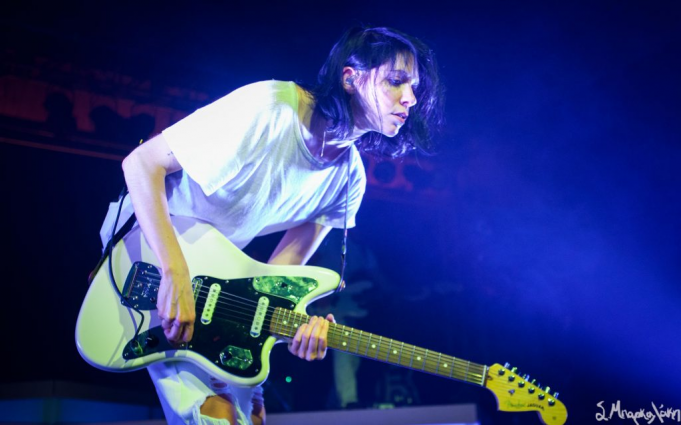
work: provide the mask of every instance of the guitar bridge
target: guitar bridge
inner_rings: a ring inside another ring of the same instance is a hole
[[[140,310],[151,310],[156,309],[157,296],[161,278],[161,274],[155,266],[151,264],[142,262],[135,262],[132,266],[129,272],[122,292],[123,296],[121,300],[121,304],[129,304],[133,307]]]

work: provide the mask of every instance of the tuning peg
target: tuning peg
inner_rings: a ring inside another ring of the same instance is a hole
[[[532,379],[531,383],[532,385],[536,385],[536,379]]]
[[[555,399],[558,399],[559,392],[555,392],[553,396]]]
[[[504,365],[504,368],[509,369],[510,367],[510,363],[506,362]]]
[[[511,372],[515,374],[517,371],[517,367],[513,367],[511,370]]]
[[[525,374],[524,373],[523,378],[526,382],[527,381],[529,380],[530,376],[531,375]]]
[[[547,394],[550,394],[550,387],[548,386],[546,386],[545,391]]]

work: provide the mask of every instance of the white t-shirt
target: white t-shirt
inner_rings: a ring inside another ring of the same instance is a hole
[[[310,153],[302,138],[298,113],[298,91],[295,83],[271,80],[247,85],[200,109],[163,131],[163,136],[183,169],[168,176],[166,182],[169,210],[172,215],[193,217],[210,223],[241,249],[255,237],[289,229],[305,222],[313,222],[337,228],[344,227],[346,200],[345,190],[348,179],[348,158],[350,179],[347,218],[347,227],[354,227],[356,214],[365,191],[366,179],[364,167],[357,149],[353,146],[331,163],[322,163]],[[113,203],[102,227],[101,237],[104,246],[109,240],[118,205]],[[132,213],[130,198],[126,196],[118,226],[122,227]]]
[[[184,171],[167,176],[166,185],[170,214],[190,216],[209,222],[229,238],[236,246],[243,247],[255,237],[288,229],[309,221],[338,228],[343,228],[346,204],[345,190],[348,177],[348,157],[350,161],[350,187],[348,201],[348,227],[352,227],[366,186],[365,170],[357,150],[353,145],[348,153],[341,155],[332,163],[322,163],[311,155],[302,138],[298,113],[298,90],[294,82],[266,81],[245,86],[199,110],[164,131],[163,135]]]

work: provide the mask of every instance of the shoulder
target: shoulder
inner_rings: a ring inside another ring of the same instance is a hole
[[[298,96],[297,85],[292,82],[269,80],[249,84],[238,88],[226,95],[197,110],[195,116],[200,118],[204,121],[215,118],[232,127],[242,125],[250,125],[255,122],[261,122],[265,124],[273,119],[294,115],[298,108]]]
[[[262,107],[269,106],[275,107],[278,106],[295,106],[297,109],[299,93],[299,88],[294,82],[274,80],[267,80],[254,83],[241,87],[228,94],[225,98],[231,98],[231,100],[239,100],[246,108],[249,105],[258,105]]]

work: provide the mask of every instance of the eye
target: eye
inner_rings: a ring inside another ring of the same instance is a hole
[[[403,82],[401,79],[397,79],[393,78],[391,79],[389,79],[389,83],[393,86],[397,87],[403,84]]]

